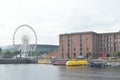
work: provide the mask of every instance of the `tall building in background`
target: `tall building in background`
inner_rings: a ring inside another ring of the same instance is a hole
[[[61,54],[61,58],[77,58],[78,56],[82,56],[87,57],[89,53],[92,53],[95,57],[99,57],[102,53],[104,53],[119,52],[120,50],[120,32],[106,33],[96,33],[91,31],[89,32],[84,32],[76,33],[64,34],[60,34],[59,37],[59,54]]]

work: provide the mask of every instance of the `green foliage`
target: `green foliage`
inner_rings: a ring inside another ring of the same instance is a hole
[[[88,53],[88,58],[92,59],[94,56],[92,52],[88,52],[87,55]]]
[[[11,58],[15,56],[20,54],[20,51],[16,51],[12,52],[8,50],[6,51],[2,53],[1,52],[2,57],[7,58]],[[37,56],[38,56],[38,54],[34,52],[30,52],[29,55],[30,56],[34,57]]]
[[[33,57],[37,55],[36,54],[35,52],[31,52],[29,55]]]
[[[111,57],[120,57],[120,52],[112,52],[110,53]]]
[[[120,52],[118,52],[116,53],[117,57],[120,57]]]
[[[11,58],[13,55],[13,53],[7,50],[8,51],[6,51],[2,53],[4,58]]]
[[[110,52],[110,56],[113,57],[117,57],[117,53],[115,52]]]
[[[20,54],[20,51],[14,51],[13,54],[16,55]]]
[[[14,56],[19,54],[19,51],[16,51],[12,52],[8,50],[2,53],[2,57],[6,58],[10,58],[14,57]]]

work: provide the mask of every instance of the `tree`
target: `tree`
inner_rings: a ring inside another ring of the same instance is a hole
[[[30,52],[30,54],[29,55],[33,57],[35,57],[37,54],[34,52]]]
[[[6,58],[11,58],[13,55],[13,53],[7,50],[8,51],[3,52],[3,57]]]
[[[13,52],[14,56],[20,54],[20,51],[15,51]]]
[[[115,52],[110,52],[111,57],[117,57],[117,53]]]
[[[120,57],[120,52],[118,52],[116,53],[117,57]]]
[[[95,57],[94,56],[92,52],[88,52],[87,55],[87,57],[91,59],[91,58]]]

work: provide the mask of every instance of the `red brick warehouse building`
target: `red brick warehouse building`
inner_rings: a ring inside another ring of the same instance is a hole
[[[59,36],[59,54],[61,54],[61,58],[66,58],[64,59],[71,58],[77,58],[78,56],[82,56],[87,57],[88,53],[94,53],[92,54],[96,57],[99,57],[100,55],[100,54],[104,53],[119,52],[120,50],[120,32],[104,33],[96,33],[91,31],[89,32],[83,32],[77,33],[61,34]]]

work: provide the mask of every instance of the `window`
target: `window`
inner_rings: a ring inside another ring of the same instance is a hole
[[[113,46],[112,42],[111,44],[111,48]]]
[[[82,48],[80,48],[80,51],[82,51]]]
[[[76,57],[76,53],[73,54],[74,58]]]
[[[69,42],[70,42],[69,38],[68,41]]]
[[[63,41],[64,40],[64,36],[62,36],[61,40]]]
[[[76,36],[72,37],[75,39],[73,39],[75,43],[76,41]]]
[[[120,39],[118,39],[118,42],[120,42]]]
[[[63,47],[62,49],[62,53],[64,51]]]
[[[75,51],[76,51],[75,47],[74,50]]]
[[[114,34],[115,39],[116,37],[116,35]]]
[[[88,43],[89,40],[89,35],[86,35],[86,39]]]
[[[116,47],[114,47],[114,51],[116,51]]]
[[[118,48],[118,51],[120,51],[120,48]]]
[[[89,35],[87,33],[86,37],[89,38]]]
[[[102,51],[103,51],[102,47],[101,50]]]
[[[82,38],[82,34],[80,34],[80,38]]]
[[[120,47],[120,43],[118,43],[119,48]]]
[[[70,52],[70,48],[68,48],[68,52]]]
[[[82,47],[82,43],[80,43],[80,47]]]
[[[111,43],[113,41],[111,38]]]
[[[111,35],[109,35],[108,38],[111,38]]]
[[[118,44],[114,43],[114,47],[118,46],[116,45]]]
[[[70,42],[70,35],[68,35],[68,42]]]
[[[82,52],[80,52],[80,56],[82,56]]]
[[[87,39],[87,43],[89,41],[88,37]]]
[[[70,53],[68,51],[68,58],[70,58]]]
[[[109,46],[108,51],[110,51],[110,47]]]
[[[119,37],[120,37],[119,33],[118,36]]]
[[[87,51],[89,51],[89,48],[87,48]]]
[[[106,36],[107,35],[104,35],[104,39]]]
[[[62,53],[62,58],[64,58],[64,53]]]
[[[82,35],[80,35],[80,42],[82,42]]]
[[[80,38],[80,42],[82,42],[82,38]]]
[[[68,44],[68,47],[70,47],[70,44]]]

